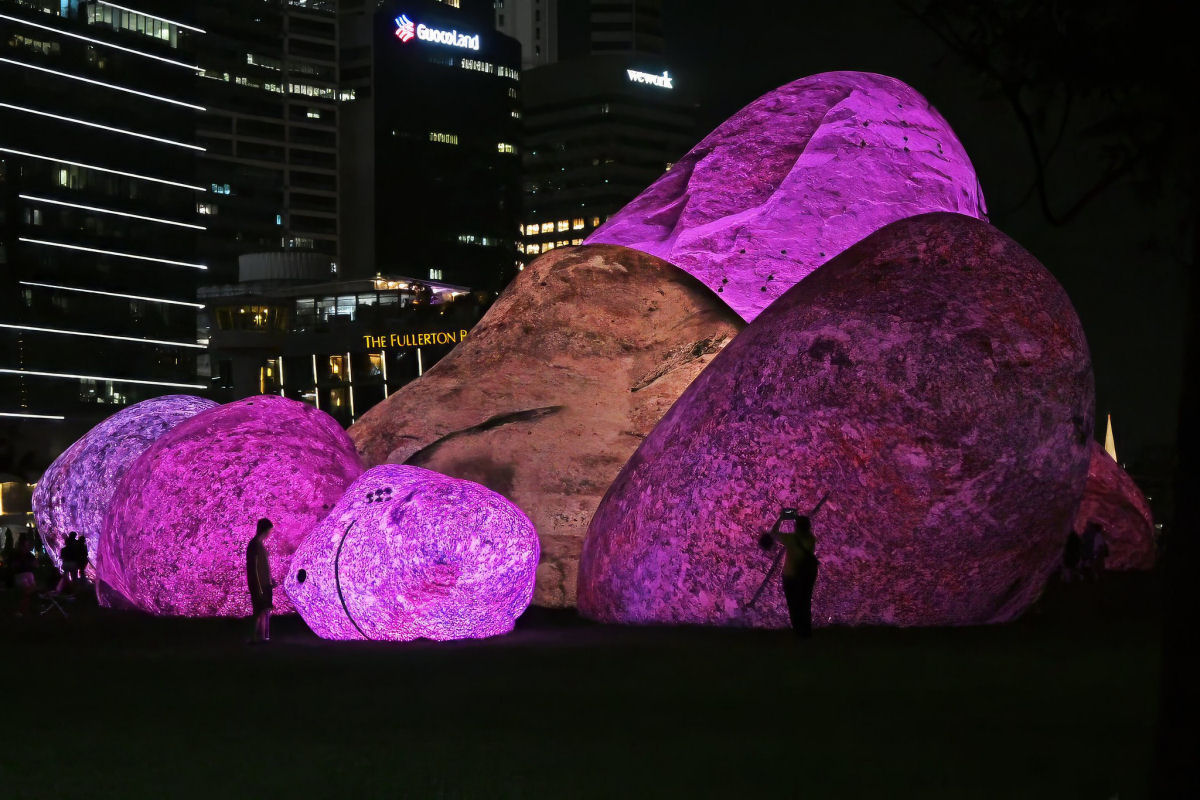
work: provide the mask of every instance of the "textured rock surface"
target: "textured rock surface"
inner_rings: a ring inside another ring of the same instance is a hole
[[[130,468],[116,489],[101,537],[99,578],[137,607],[154,614],[188,616],[237,616],[251,613],[245,574],[245,550],[260,517],[270,518],[276,527],[268,543],[273,578],[282,580],[295,547],[364,470],[350,440],[330,416],[308,405],[276,396],[258,396],[210,409],[180,424],[157,440]],[[277,611],[292,610],[283,592],[274,595]]]
[[[186,395],[169,395],[144,401],[124,409],[103,421],[73,444],[54,461],[39,481],[33,495],[34,517],[46,550],[56,567],[61,567],[59,552],[69,533],[76,530],[87,542],[90,562],[88,574],[93,576],[104,517],[117,484],[133,462],[162,435],[179,423],[218,404],[209,400]]]
[[[540,536],[542,555],[534,603],[554,606],[573,605],[578,555],[589,519],[609,485],[632,452],[696,375],[741,328],[742,322],[699,282],[661,260],[619,246],[589,246],[556,250],[534,261],[519,275],[462,344],[427,373],[369,411],[349,432],[368,464],[407,463],[484,484],[528,511]]]
[[[528,607],[533,594],[540,545],[533,524],[512,502],[480,485],[411,466],[385,465],[370,469],[353,484],[331,512],[298,547],[283,585],[294,605],[311,629],[325,639],[411,640],[421,638],[444,640],[487,637],[510,632],[517,617]]]
[[[874,234],[805,279],[749,325],[683,394],[622,471],[592,519],[580,565],[579,608],[597,620],[785,626],[787,613],[777,578],[753,607],[747,607],[774,557],[757,549],[756,539],[783,506],[812,507],[826,490],[830,499],[814,521],[820,570],[813,601],[817,624],[954,625],[1012,620],[1035,599],[1056,564],[1086,479],[1093,414],[1093,385],[1089,354],[1077,316],[1061,287],[1033,257],[988,224],[960,215],[930,214],[898,222]]]
[[[1075,531],[1083,532],[1089,523],[1096,522],[1103,528],[1110,553],[1105,563],[1106,569],[1117,570],[1153,569],[1156,553],[1156,539],[1152,513],[1146,499],[1131,477],[1108,455],[1099,443],[1092,442],[1087,482],[1074,526]]]
[[[945,119],[914,89],[895,79],[872,73],[829,72],[797,80],[762,96],[715,129],[659,179],[588,238],[586,242],[627,245],[662,258],[702,280],[748,322],[815,268],[888,223],[925,212],[950,211],[986,219],[983,195],[970,160]]]

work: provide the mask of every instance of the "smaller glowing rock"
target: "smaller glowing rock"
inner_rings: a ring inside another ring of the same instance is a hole
[[[1081,533],[1092,523],[1100,524],[1110,551],[1105,563],[1106,570],[1148,570],[1154,567],[1157,547],[1153,516],[1148,502],[1134,481],[1099,443],[1092,441],[1087,481],[1080,506],[1075,519],[1074,530]]]
[[[34,517],[45,548],[56,567],[61,567],[59,553],[70,531],[78,532],[86,541],[89,553],[88,575],[95,575],[93,565],[98,557],[99,541],[105,515],[117,485],[132,463],[160,437],[183,421],[217,405],[212,401],[188,395],[168,395],[147,400],[128,407],[102,421],[62,453],[50,466],[39,481],[33,496]]]
[[[347,491],[331,512],[297,548],[284,584],[293,605],[313,631],[323,638],[409,641],[419,638],[446,640],[487,637],[507,633],[532,599],[540,545],[533,525],[521,510],[502,496],[478,484],[411,466],[383,465],[367,470]]]

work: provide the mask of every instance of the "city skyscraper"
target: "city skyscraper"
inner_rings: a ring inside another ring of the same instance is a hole
[[[339,256],[338,203],[338,103],[353,93],[338,93],[338,19],[334,0],[262,0],[250,6],[243,0],[211,0],[196,7],[199,20],[208,33],[199,56],[202,95],[207,111],[199,118],[199,141],[207,148],[200,160],[200,179],[210,192],[196,207],[210,229],[201,247],[210,264],[210,282],[236,281],[238,257],[246,253],[282,249],[308,250],[325,256],[331,272]]]
[[[9,457],[18,463],[43,463],[92,425],[121,406],[160,394],[203,390],[196,378],[196,284],[208,266],[197,257],[196,239],[206,228],[196,205],[209,191],[196,177],[196,160],[205,148],[195,140],[196,119],[204,110],[196,95],[196,52],[206,32],[195,21],[190,3],[145,0],[137,11],[102,0],[0,0],[0,410]]]

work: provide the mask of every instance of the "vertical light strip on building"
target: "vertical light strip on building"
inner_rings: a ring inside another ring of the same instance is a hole
[[[318,410],[320,409],[318,378],[317,359],[315,352],[312,356],[312,373],[314,384],[314,399],[315,405]]]
[[[421,350],[418,346],[416,349],[418,369],[418,377],[423,376],[423,366]]]
[[[389,396],[388,387],[388,379],[386,361],[386,350],[380,350],[380,356],[382,369],[384,394],[385,399]]]
[[[347,376],[349,385],[348,390],[351,421],[353,424],[355,416],[354,391],[353,373],[351,361],[351,354],[347,351],[346,356]]]
[[[277,357],[278,361],[280,391],[279,393],[281,397],[286,397],[285,390],[285,380],[282,354]]]

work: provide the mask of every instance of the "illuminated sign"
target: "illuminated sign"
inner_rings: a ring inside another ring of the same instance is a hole
[[[437,332],[404,334],[396,333],[375,336],[367,335],[362,336],[366,348],[409,347],[417,347],[437,345],[454,344],[465,339],[469,331],[461,328],[458,332]]]
[[[416,23],[405,14],[401,14],[394,19],[396,27],[394,35],[406,44],[415,38],[424,41],[478,51],[480,47],[480,36],[460,33],[455,30],[444,30],[433,28],[422,23]]]
[[[627,72],[628,80],[632,82],[653,85],[662,88],[669,89],[673,89],[673,79],[666,70],[660,75],[642,72],[630,69]]]

